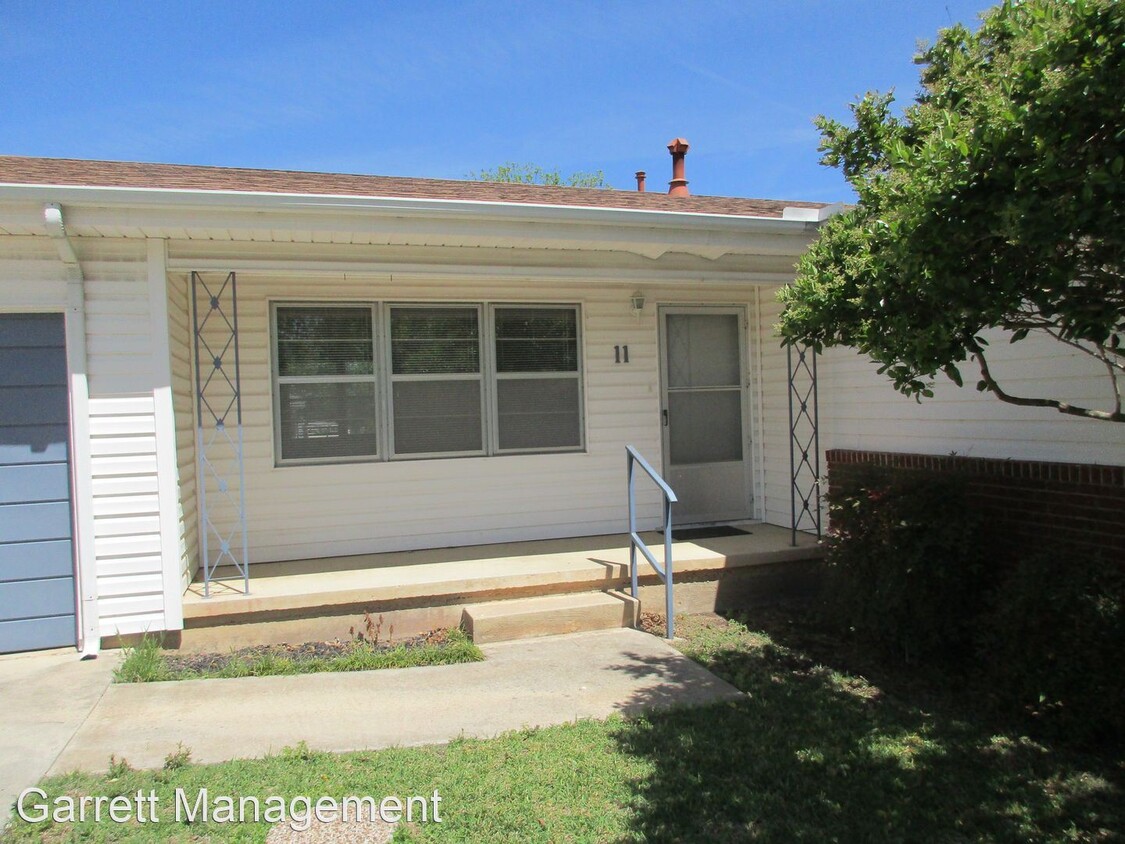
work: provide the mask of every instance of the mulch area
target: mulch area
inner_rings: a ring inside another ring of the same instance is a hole
[[[407,648],[446,644],[449,640],[449,631],[440,629],[415,636],[390,641],[340,640],[308,642],[292,644],[287,643],[253,646],[222,653],[179,654],[166,652],[164,657],[168,667],[175,671],[209,672],[221,670],[232,662],[242,660],[257,660],[264,657],[285,658],[296,662],[300,662],[344,656],[359,649],[381,651],[387,651],[403,647]]]

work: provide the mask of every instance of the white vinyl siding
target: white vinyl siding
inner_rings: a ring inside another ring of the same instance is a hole
[[[821,372],[821,401],[829,416],[824,443],[830,448],[1081,463],[1125,465],[1125,425],[1067,416],[1049,408],[1020,407],[1002,402],[990,394],[975,391],[978,376],[971,361],[961,364],[965,385],[960,389],[942,374],[935,379],[934,397],[918,402],[895,391],[888,378],[877,373],[877,366],[869,359],[847,349],[831,349],[823,356]],[[1056,398],[1086,406],[1105,408],[1113,406],[1104,365],[1049,338],[1032,335],[1014,345],[998,330],[984,334],[988,341],[990,367],[1000,384],[1012,394]]]
[[[100,632],[103,637],[164,629],[163,565],[158,500],[156,442],[146,244],[142,241],[80,239],[76,242],[85,277],[95,555]],[[169,566],[180,557],[177,549],[169,549]]]
[[[17,236],[0,236],[0,309],[30,311],[37,309],[61,309],[67,305],[67,285],[56,249],[47,237]]]

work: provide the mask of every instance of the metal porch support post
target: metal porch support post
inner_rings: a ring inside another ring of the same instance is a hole
[[[815,530],[818,539],[822,534],[820,475],[819,417],[816,351],[810,346],[787,345],[791,513],[791,545],[797,546],[797,530]]]
[[[220,284],[217,280],[207,281],[201,273],[193,272],[191,276],[191,295],[197,415],[196,439],[204,595],[210,598],[212,581],[242,580],[243,591],[249,595],[249,563],[246,511],[243,425],[241,401],[236,275],[229,272]],[[218,577],[215,572],[223,565],[233,566],[234,576]],[[233,379],[228,364],[228,355],[233,357]],[[233,436],[229,428],[232,421],[235,428]],[[214,505],[222,505],[217,513]]]

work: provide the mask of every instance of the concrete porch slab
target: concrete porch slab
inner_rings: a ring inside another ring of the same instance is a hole
[[[598,536],[251,564],[249,595],[242,593],[242,583],[212,583],[210,598],[203,598],[203,584],[196,580],[184,596],[185,625],[191,627],[220,624],[261,614],[286,615],[349,606],[418,606],[474,602],[499,598],[621,588],[628,582],[629,537],[622,535]],[[748,534],[673,543],[673,566],[676,578],[745,567],[819,558],[821,551],[814,537],[798,533],[798,546],[790,545],[790,530],[766,524],[747,524]],[[663,561],[662,534],[654,531],[643,535],[659,561]],[[647,562],[642,559],[640,572],[646,583],[656,580]]]
[[[191,749],[193,761],[204,763],[262,756],[303,741],[318,750],[343,751],[442,743],[461,737],[487,738],[512,729],[545,726],[620,713],[738,698],[743,694],[655,637],[629,628],[485,645],[482,663],[365,672],[115,685],[109,688],[51,768],[52,775],[73,770],[105,771],[111,753],[136,767],[157,768],[180,743]]]

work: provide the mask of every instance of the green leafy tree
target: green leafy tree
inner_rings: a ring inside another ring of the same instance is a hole
[[[579,171],[564,177],[558,169],[548,170],[533,164],[520,164],[509,162],[498,166],[492,170],[485,170],[468,174],[468,178],[481,181],[590,188],[609,188],[602,170],[587,172]]]
[[[852,106],[854,126],[819,116],[824,164],[840,168],[858,195],[858,204],[828,222],[798,266],[795,282],[780,293],[785,308],[778,328],[786,343],[855,347],[878,362],[900,393],[931,397],[933,380],[940,371],[961,386],[961,364],[979,369],[977,388],[1016,405],[1043,407],[1093,419],[1124,423],[1122,388],[1125,377],[1125,171],[1125,4],[1114,0],[1029,0],[1003,3],[986,14],[976,34],[960,24],[945,30],[915,59],[922,67],[920,93],[899,117],[892,112],[893,95],[870,92]],[[1082,407],[1054,398],[1016,396],[997,381],[989,364],[989,346],[981,331],[1002,328],[1014,344],[1035,333],[1091,356],[1104,368],[1110,389],[1107,410]]]

